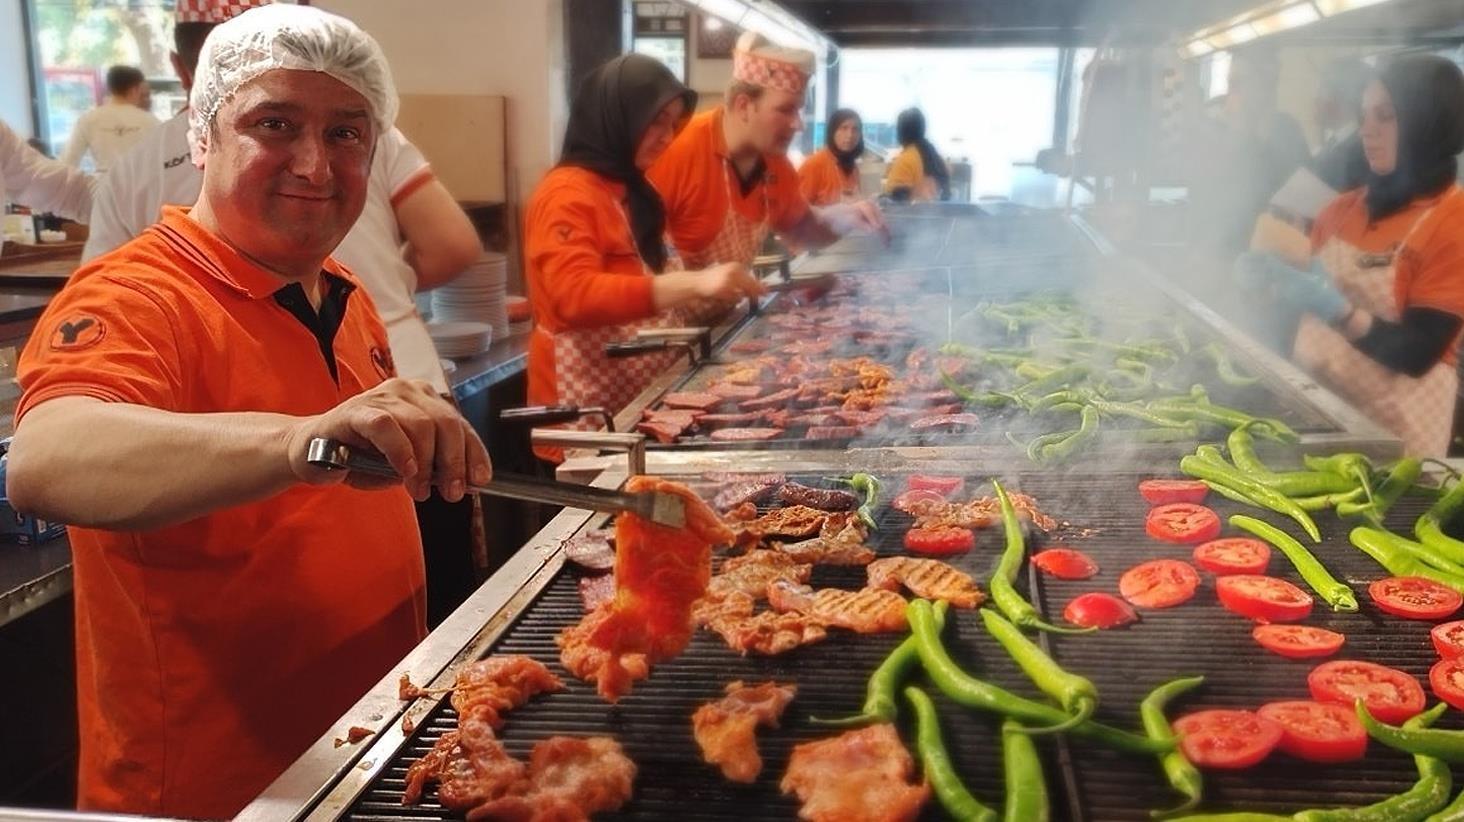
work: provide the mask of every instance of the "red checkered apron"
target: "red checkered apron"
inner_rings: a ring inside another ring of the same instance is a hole
[[[618,413],[656,378],[665,373],[680,355],[679,351],[671,350],[612,360],[603,353],[606,343],[634,340],[639,329],[678,327],[687,324],[682,310],[671,310],[642,321],[620,325],[566,330],[550,335],[553,341],[557,399],[560,404],[604,407],[613,415]],[[559,427],[589,430],[599,427],[596,421],[582,419]],[[668,254],[667,271],[682,270],[681,260],[673,253]],[[622,209],[626,230],[633,234],[628,217]],[[656,275],[643,264],[644,276]],[[536,325],[535,333],[549,333]]]
[[[1311,373],[1382,426],[1400,437],[1408,455],[1445,458],[1449,446],[1458,385],[1457,371],[1452,363],[1441,361],[1418,379],[1390,370],[1364,354],[1338,332],[1309,313],[1303,316],[1295,341],[1294,358]],[[1353,305],[1387,321],[1397,322],[1402,313],[1394,293],[1398,250],[1382,260],[1334,237],[1317,252],[1338,287]],[[1417,219],[1399,247],[1403,247],[1433,212],[1432,207]],[[1442,201],[1459,194],[1457,187]]]
[[[735,169],[729,159],[724,158],[723,178],[727,206],[723,225],[710,244],[700,252],[685,254],[687,268],[694,270],[706,268],[720,263],[739,262],[750,269],[770,230],[770,201],[765,180],[758,184],[762,191],[763,206],[761,221],[755,222],[745,217],[734,207],[733,194],[729,174],[735,174]],[[687,321],[694,325],[714,325],[732,310],[724,303],[711,300],[697,300],[683,308]]]

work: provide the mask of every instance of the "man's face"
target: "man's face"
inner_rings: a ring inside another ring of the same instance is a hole
[[[352,227],[364,207],[375,137],[365,97],[325,73],[276,69],[246,84],[220,109],[210,133],[204,159],[203,197],[218,221],[220,231],[232,245],[271,269],[289,274],[318,267]]]
[[[758,150],[765,153],[781,154],[786,152],[793,139],[803,127],[801,115],[804,99],[803,95],[774,89],[766,89],[756,102],[741,96],[738,103],[749,129],[752,141]]]

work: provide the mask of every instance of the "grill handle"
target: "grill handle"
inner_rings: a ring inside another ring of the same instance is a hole
[[[700,352],[700,357],[704,360],[710,358],[712,345],[711,328],[702,326],[655,328],[639,329],[636,333],[636,340],[661,339],[676,342],[696,343]]]
[[[697,361],[699,351],[693,340],[659,338],[661,339],[638,339],[604,344],[603,352],[609,358],[616,359],[636,356],[647,353],[662,352],[675,348],[684,349],[693,362]]]
[[[646,450],[644,434],[632,432],[582,431],[567,429],[534,428],[530,436],[532,445],[556,448],[584,448],[602,451],[626,453],[630,475],[644,474],[646,470]]]
[[[597,406],[580,407],[573,405],[551,405],[549,406],[532,406],[504,409],[499,414],[499,420],[505,423],[520,425],[549,425],[574,421],[587,417],[599,417],[607,431],[614,432],[613,416],[605,408]]]

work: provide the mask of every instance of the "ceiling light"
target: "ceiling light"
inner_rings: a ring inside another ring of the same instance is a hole
[[[1263,36],[1277,33],[1318,21],[1322,15],[1311,2],[1301,2],[1286,7],[1270,15],[1256,19],[1251,24],[1259,35]]]
[[[1314,0],[1322,15],[1328,17],[1354,10],[1378,4],[1387,0]]]
[[[1196,39],[1185,44],[1182,49],[1186,56],[1191,58],[1200,57],[1213,52],[1215,49],[1202,39]]]
[[[1233,47],[1255,39],[1259,36],[1255,28],[1250,23],[1243,23],[1230,27],[1207,38],[1207,42],[1218,49]]]
[[[703,15],[704,20],[703,24],[706,31],[718,31],[723,28],[724,24],[720,18],[708,15]]]

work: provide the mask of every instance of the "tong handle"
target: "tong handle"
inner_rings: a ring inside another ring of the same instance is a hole
[[[574,421],[584,417],[599,417],[609,431],[614,431],[613,418],[604,407],[588,406],[562,405],[530,406],[502,410],[499,414],[499,421],[520,425],[548,425]]]
[[[606,356],[610,358],[624,358],[654,352],[665,351],[677,345],[685,345],[679,341],[664,338],[644,339],[606,343],[603,350]]]

